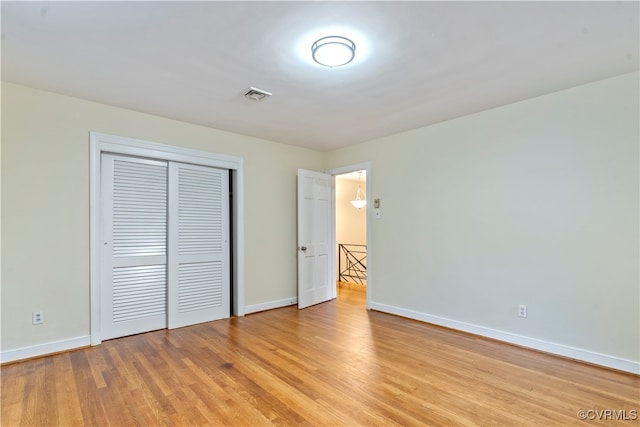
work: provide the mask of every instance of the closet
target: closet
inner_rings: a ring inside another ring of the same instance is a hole
[[[174,328],[229,317],[231,292],[230,278],[229,211],[229,170],[177,162],[102,153],[100,157],[100,316],[102,340],[165,328]]]

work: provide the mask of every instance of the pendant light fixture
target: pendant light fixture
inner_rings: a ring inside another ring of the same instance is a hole
[[[358,171],[358,185],[357,190],[355,195],[355,199],[351,201],[351,203],[355,208],[359,209],[363,208],[366,204],[366,199],[364,198],[363,197],[361,189],[360,182],[362,171]]]

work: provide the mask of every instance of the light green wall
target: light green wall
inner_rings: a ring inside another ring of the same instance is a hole
[[[296,295],[296,173],[298,168],[325,170],[326,154],[130,111],[11,84],[2,83],[2,156],[1,160],[2,206],[2,351],[89,335],[89,132],[93,131],[242,157],[244,161],[245,183],[245,303],[249,305],[289,298]],[[44,310],[45,324],[36,326],[31,325],[31,313],[36,310]]]
[[[374,302],[633,361],[640,362],[640,294],[638,280],[639,190],[638,72],[551,94],[324,154],[4,83],[2,87],[2,138],[1,169],[2,201],[2,351],[89,335],[89,130],[242,157],[245,161],[245,303],[251,305],[284,299],[296,295],[296,252],[295,177],[297,168],[320,170],[372,161],[371,174],[366,178],[373,198],[381,198],[383,219],[369,219],[371,230],[369,245],[373,286],[369,291]],[[31,311],[44,310],[45,325],[31,326]],[[515,313],[519,303],[528,304],[529,318],[520,320]]]
[[[486,111],[329,153],[329,169],[371,160],[371,174],[367,178],[372,198],[381,197],[383,219],[371,219],[370,264],[373,302],[611,356],[636,362],[640,361],[639,226],[639,73],[632,73]],[[528,304],[528,319],[517,317],[517,304]]]

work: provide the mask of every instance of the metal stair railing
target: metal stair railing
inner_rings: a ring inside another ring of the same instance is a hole
[[[350,244],[339,244],[339,256],[338,262],[339,280],[342,282],[348,282],[362,285],[366,285],[366,258],[367,256],[366,245]]]

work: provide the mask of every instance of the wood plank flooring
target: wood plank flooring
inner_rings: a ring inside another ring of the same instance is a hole
[[[108,341],[99,346],[3,366],[1,370],[1,426],[27,425],[50,426],[93,425],[97,426],[226,425],[232,426],[307,425],[355,426],[360,425],[446,426],[463,425],[499,426],[562,425],[640,425],[640,377],[588,365],[377,312],[367,312],[364,307],[364,293],[358,289],[340,288],[339,299],[300,311],[290,307],[170,331],[164,330]],[[577,418],[580,409],[588,411],[586,422]]]

